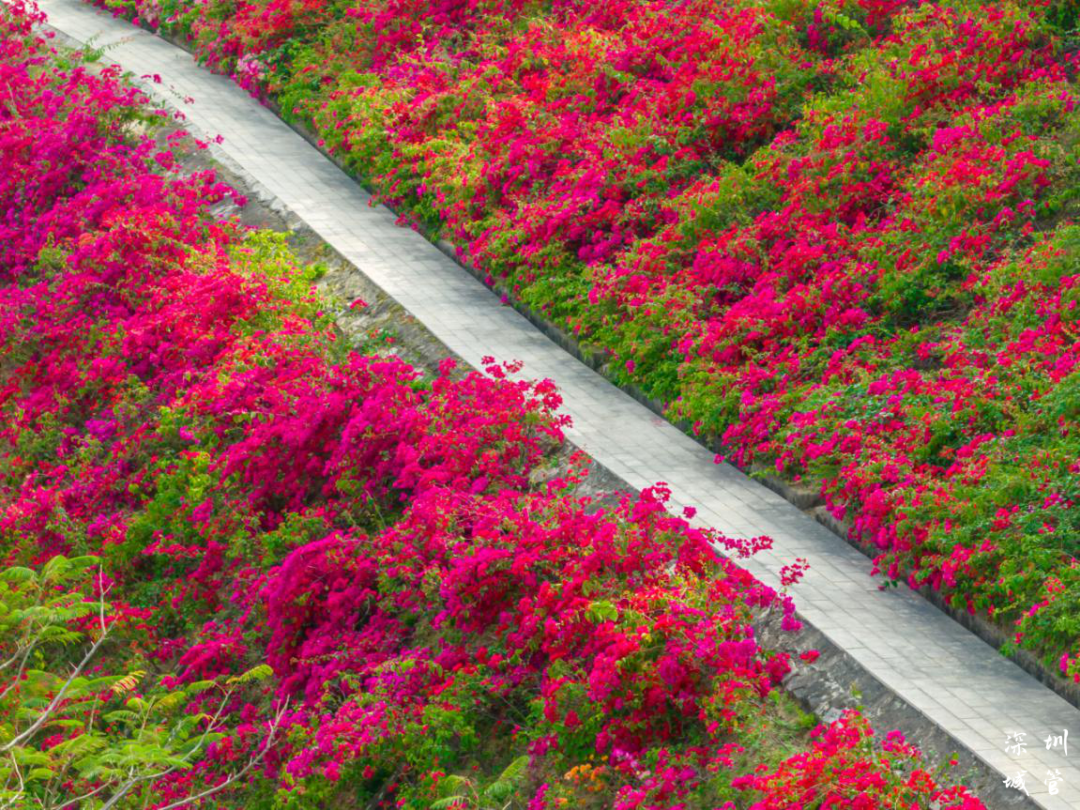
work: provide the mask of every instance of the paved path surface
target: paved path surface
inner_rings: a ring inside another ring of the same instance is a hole
[[[715,465],[709,452],[566,353],[420,235],[396,226],[390,211],[369,207],[369,195],[297,134],[226,79],[198,67],[186,53],[160,39],[73,0],[45,0],[51,25],[76,40],[107,47],[106,56],[136,76],[159,74],[165,83],[146,88],[171,105],[181,104],[193,128],[208,136],[223,135],[218,155],[256,181],[429,328],[447,347],[475,366],[484,355],[524,360],[526,374],[555,380],[575,425],[567,434],[576,444],[635,487],[667,481],[679,503],[697,506],[698,519],[729,535],[769,535],[775,540],[774,553],[761,553],[748,566],[755,575],[776,586],[781,565],[801,556],[810,562],[810,573],[793,591],[801,614],[864,667],[997,771],[1003,780],[1026,770],[1025,785],[1039,805],[1050,809],[1080,808],[1080,739],[1080,712],[906,588],[882,592],[868,574],[868,560],[780,497],[728,465]],[[1060,750],[1047,751],[1041,739],[1065,729],[1077,750],[1066,758]],[[1026,732],[1026,754],[1005,751],[1008,734]],[[1050,767],[1061,771],[1056,795],[1043,782]]]

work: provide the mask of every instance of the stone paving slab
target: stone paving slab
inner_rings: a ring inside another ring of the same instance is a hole
[[[870,575],[867,559],[787,501],[730,466],[713,464],[713,454],[568,354],[418,233],[395,226],[391,212],[370,206],[370,196],[294,131],[228,80],[197,66],[187,53],[157,37],[74,0],[44,0],[51,25],[73,39],[106,48],[106,56],[137,77],[160,74],[164,84],[142,83],[146,90],[185,113],[194,131],[224,137],[213,153],[305,223],[422,323],[452,351],[476,367],[485,355],[524,361],[526,375],[556,381],[573,422],[567,437],[631,486],[643,488],[662,480],[671,487],[677,507],[693,504],[698,510],[697,522],[734,536],[771,535],[775,548],[744,564],[763,581],[779,588],[780,568],[800,556],[810,562],[809,574],[792,591],[802,617],[874,676],[1005,779],[1026,769],[1025,785],[1036,805],[1051,810],[1080,809],[1080,732],[1080,711],[905,587],[882,592]],[[1077,750],[1068,756],[1045,749],[1042,739],[1066,729]],[[1022,754],[1005,750],[1008,736],[1025,731],[1027,747]],[[1061,772],[1056,794],[1043,782],[1049,767]]]

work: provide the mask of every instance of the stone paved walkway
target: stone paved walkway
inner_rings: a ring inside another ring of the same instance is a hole
[[[810,561],[810,573],[793,591],[801,614],[870,672],[998,772],[1002,780],[1026,770],[1026,786],[1039,806],[1056,809],[1080,808],[1080,738],[1080,712],[906,588],[882,592],[868,574],[868,560],[777,495],[728,465],[714,465],[712,454],[567,354],[416,232],[395,226],[391,212],[369,206],[369,195],[281,121],[227,80],[198,67],[182,49],[73,0],[44,0],[52,25],[75,40],[108,47],[105,55],[136,76],[159,74],[165,83],[145,86],[167,103],[182,106],[194,128],[206,135],[222,134],[218,156],[263,187],[424,324],[453,351],[476,366],[484,355],[523,360],[528,376],[552,378],[558,385],[574,425],[567,435],[602,464],[636,487],[667,481],[679,502],[698,507],[698,519],[730,535],[769,535],[775,540],[774,553],[762,553],[746,566],[764,581],[777,585],[780,566],[800,556]],[[1045,748],[1041,740],[1052,730],[1059,734],[1067,728],[1077,750],[1069,758]],[[1019,756],[1005,750],[1008,734],[1026,731],[1027,752]],[[1061,771],[1058,793],[1052,796],[1043,781],[1049,767]]]

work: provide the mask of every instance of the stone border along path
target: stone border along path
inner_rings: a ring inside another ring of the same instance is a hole
[[[791,590],[808,633],[845,658],[842,673],[887,694],[904,723],[957,748],[964,762],[970,753],[981,775],[982,798],[996,806],[1033,806],[1056,810],[1080,807],[1080,711],[906,587],[883,591],[869,574],[867,558],[777,494],[726,464],[714,465],[712,453],[566,353],[464,269],[415,231],[398,227],[389,210],[371,207],[369,194],[272,113],[231,82],[200,67],[181,48],[76,0],[43,0],[52,27],[73,40],[105,48],[106,57],[137,77],[158,74],[165,83],[138,82],[159,100],[185,113],[190,130],[224,137],[212,153],[276,204],[302,221],[465,361],[478,367],[482,356],[524,360],[524,374],[556,381],[573,424],[566,436],[620,479],[639,489],[664,480],[672,489],[675,510],[685,504],[697,507],[696,522],[731,536],[769,535],[775,547],[741,563],[764,582],[779,588],[780,568],[800,557],[810,562],[809,573]],[[1071,755],[1045,749],[1044,737],[1068,729],[1075,749]],[[1008,736],[1024,731],[1027,750],[1019,754],[1005,750]],[[1022,771],[1029,798],[1002,783]],[[1055,795],[1044,782],[1049,769],[1061,772]],[[867,696],[840,694],[839,705],[855,705]],[[849,686],[832,675],[832,692],[850,692]],[[812,665],[796,676],[799,682],[815,678]]]

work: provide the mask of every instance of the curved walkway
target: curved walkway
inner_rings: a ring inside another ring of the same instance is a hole
[[[1054,810],[1080,807],[1080,740],[1080,712],[908,589],[878,590],[865,557],[776,494],[727,465],[714,465],[712,454],[555,345],[474,278],[416,232],[396,226],[390,211],[369,206],[370,196],[302,138],[228,80],[197,66],[186,52],[150,34],[74,0],[44,0],[51,25],[73,39],[106,48],[106,57],[136,76],[160,75],[163,84],[143,83],[147,90],[174,107],[181,107],[195,131],[224,137],[214,154],[305,223],[428,328],[452,351],[476,367],[484,355],[522,359],[528,376],[552,378],[558,385],[573,423],[567,437],[635,488],[667,481],[679,503],[697,507],[698,521],[734,536],[770,535],[775,550],[759,554],[745,566],[767,583],[779,586],[779,568],[801,556],[811,563],[808,575],[793,591],[800,615],[884,684],[996,772],[1002,782],[1024,772],[1024,786],[1038,806]],[[1077,751],[1047,750],[1044,738],[1067,729]],[[1025,733],[1026,750],[1008,749],[1016,732]],[[1047,778],[1051,768],[1060,774],[1052,788]],[[1023,803],[1023,793],[1009,789],[1006,794]]]

